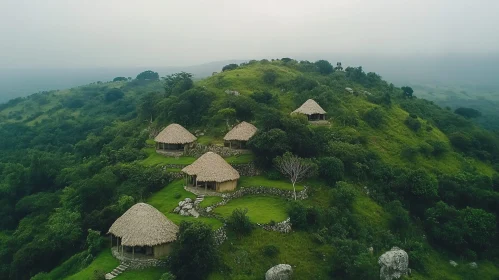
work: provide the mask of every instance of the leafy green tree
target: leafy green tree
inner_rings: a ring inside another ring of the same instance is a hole
[[[258,103],[260,103],[270,105],[274,105],[278,102],[277,101],[271,93],[267,91],[263,91],[261,92],[254,92],[250,97]]]
[[[385,210],[390,214],[389,223],[391,230],[395,232],[403,233],[409,228],[410,224],[410,220],[408,211],[404,209],[404,208],[401,202],[397,200],[394,200],[384,206]]]
[[[401,87],[401,88],[403,92],[405,97],[412,98],[414,91],[411,87],[405,86],[403,87]]]
[[[353,186],[345,182],[341,181],[336,183],[335,188],[333,188],[332,193],[332,202],[331,200],[332,205],[339,208],[340,209],[352,209],[356,196],[356,194]]]
[[[415,132],[418,132],[421,128],[422,124],[421,123],[417,118],[413,118],[409,116],[410,117],[407,117],[405,121],[404,120],[405,125]]]
[[[315,65],[318,69],[319,73],[326,75],[331,73],[334,71],[333,67],[330,62],[329,62],[326,60],[319,60],[314,63]]]
[[[263,75],[263,79],[264,83],[271,85],[274,84],[277,78],[277,73],[273,70],[266,70]]]
[[[165,272],[167,273],[162,274],[161,278],[158,280],[174,280],[177,278],[174,275],[169,272]]]
[[[239,236],[249,235],[252,231],[253,230],[253,226],[248,216],[247,215],[248,210],[246,209],[240,209],[238,208],[233,211],[231,215],[226,221],[227,226],[229,230],[233,231],[235,233]]]
[[[124,96],[124,95],[123,91],[117,88],[114,88],[110,90],[105,94],[104,98],[106,102],[112,102],[123,98]]]
[[[200,222],[187,222],[183,221],[180,225],[177,240],[174,244],[170,257],[170,271],[180,280],[198,280],[205,279],[213,270],[219,261],[218,253],[216,249],[212,229],[207,225]]]
[[[385,117],[383,112],[380,108],[376,107],[369,110],[364,114],[363,119],[364,121],[374,128],[378,128],[382,126],[383,125],[385,121]]]
[[[268,131],[259,131],[248,141],[248,145],[255,154],[262,165],[269,165],[275,157],[281,155],[290,149],[286,132],[280,129],[272,129]]]
[[[343,179],[345,170],[344,171],[344,166],[343,162],[339,159],[335,157],[324,157],[319,159],[319,174],[324,178],[330,181],[331,184],[335,184],[334,183]]]
[[[137,112],[140,119],[147,120],[151,122],[152,123],[154,119],[158,117],[159,113],[159,109],[157,105],[161,99],[161,97],[159,93],[151,92],[141,97],[139,102],[137,106]]]
[[[438,157],[444,154],[449,150],[448,146],[445,142],[437,140],[428,140],[427,143],[432,146],[433,149],[432,154],[433,156]]]
[[[156,72],[149,70],[142,72],[141,73],[137,75],[136,79],[139,80],[159,80],[159,74]]]
[[[86,246],[88,253],[95,257],[101,250],[104,244],[104,240],[101,236],[99,231],[95,231],[91,229],[88,229],[88,232],[86,240]]]
[[[466,233],[469,242],[479,247],[483,248],[490,245],[494,239],[496,235],[496,217],[492,214],[485,211],[481,209],[475,209],[468,207],[460,211],[466,226]]]
[[[475,109],[471,108],[459,107],[461,108],[457,108],[454,112],[455,113],[469,119],[474,118],[480,117],[482,114],[481,112]]]
[[[163,78],[164,84],[165,93],[166,97],[170,96],[171,95],[178,95],[184,92],[193,88],[194,84],[192,78],[192,73],[181,72],[179,73],[175,73],[167,76]]]
[[[115,77],[113,80],[113,82],[121,81],[125,81],[129,80],[125,77]]]
[[[236,64],[227,64],[229,65],[225,65],[222,69],[223,72],[237,69],[239,66]]]
[[[300,229],[306,229],[308,225],[307,222],[307,210],[306,208],[301,202],[297,201],[293,201],[290,205],[288,209],[288,214],[290,218],[290,220],[293,226],[293,228]]]

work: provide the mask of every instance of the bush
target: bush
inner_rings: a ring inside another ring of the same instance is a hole
[[[125,81],[129,80],[125,77],[115,77],[113,80],[113,82],[120,81]]]
[[[225,66],[222,69],[223,72],[233,70],[238,68],[239,66],[236,64],[229,64]]]
[[[112,102],[123,98],[124,96],[124,92],[117,88],[114,88],[112,89],[106,93],[104,98],[106,102]]]
[[[427,143],[433,147],[432,155],[437,157],[442,155],[446,153],[448,151],[448,147],[446,143],[442,141],[434,140],[428,140]]]
[[[423,155],[428,157],[433,154],[433,147],[429,144],[425,142],[424,142],[419,145],[419,152]]]
[[[382,126],[384,123],[384,115],[381,109],[377,107],[369,110],[364,114],[363,119],[370,126],[374,128],[378,128]]]
[[[282,174],[278,171],[274,169],[272,169],[266,172],[266,177],[271,180],[278,180],[282,179]]]
[[[403,233],[409,228],[410,224],[409,214],[407,210],[405,210],[401,202],[396,200],[385,205],[385,210],[390,214],[389,225],[392,231],[395,232]]]
[[[167,273],[162,274],[161,278],[158,280],[174,280],[177,278],[174,275],[169,272],[165,272]]]
[[[269,84],[274,84],[277,78],[277,75],[275,71],[271,70],[266,70],[263,75],[263,79],[264,83]]]
[[[334,183],[343,179],[344,175],[344,166],[343,162],[339,159],[335,157],[324,157],[319,160],[319,174],[324,178],[331,181],[330,183],[334,184]]]
[[[297,201],[293,201],[290,206],[288,210],[288,214],[290,218],[290,220],[293,226],[293,228],[300,229],[306,229],[308,225],[307,222],[307,212],[306,208],[302,203]]]
[[[88,253],[95,257],[101,250],[103,246],[104,242],[103,238],[101,236],[99,231],[91,230],[93,229],[88,229],[88,234],[86,240],[86,245]]]
[[[419,153],[419,149],[414,147],[407,146],[403,148],[401,152],[401,156],[405,159],[409,161],[414,161]]]
[[[92,277],[92,280],[101,280],[105,279],[105,274],[107,273],[103,270],[101,269],[98,269],[94,270]]]
[[[233,211],[231,215],[227,220],[226,222],[228,229],[239,235],[239,236],[248,235],[252,232],[253,228],[253,226],[250,221],[248,216],[246,215],[248,211],[247,209],[240,209],[238,208]]]
[[[341,181],[337,182],[335,187],[332,191],[332,206],[336,206],[340,209],[350,209],[353,207],[353,203],[356,197],[355,191],[353,186],[345,182]]]
[[[405,121],[404,120],[405,125],[411,129],[412,130],[416,132],[418,132],[421,128],[422,124],[421,123],[417,118],[413,118],[410,116],[408,117],[407,117]]]
[[[481,116],[482,115],[480,111],[470,108],[466,108],[462,107],[457,109],[453,112],[455,113],[469,119],[470,118],[476,118]]]
[[[318,70],[320,74],[326,75],[332,73],[334,70],[332,64],[325,60],[319,60],[314,63]]]
[[[279,253],[280,252],[278,247],[274,245],[267,245],[263,247],[262,250],[263,255],[264,255],[268,257],[274,257],[278,255]]]

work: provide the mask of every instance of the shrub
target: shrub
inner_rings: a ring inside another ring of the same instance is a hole
[[[300,229],[306,229],[308,225],[307,222],[307,211],[305,207],[302,203],[297,201],[293,201],[290,206],[288,210],[288,214],[290,218],[291,223],[293,224],[293,228]]]
[[[332,64],[325,60],[319,60],[314,63],[318,70],[320,74],[326,75],[332,73],[334,70]]]
[[[396,200],[385,205],[385,209],[390,215],[389,224],[392,231],[402,233],[406,231],[409,227],[410,223],[409,214],[407,210],[405,210],[401,202]]]
[[[103,238],[101,236],[99,231],[91,230],[93,229],[88,229],[88,234],[86,240],[86,246],[89,254],[93,255],[91,256],[96,256],[101,250],[103,246],[104,242]]]
[[[123,98],[124,96],[124,95],[123,91],[117,88],[114,88],[112,89],[106,93],[104,98],[106,102],[112,102]]]
[[[272,169],[266,172],[266,177],[271,180],[280,180],[282,178],[282,174],[278,171],[274,169]]]
[[[269,84],[274,84],[277,78],[277,75],[275,71],[271,70],[266,70],[263,75],[263,79],[264,83]]]
[[[403,148],[401,152],[401,156],[407,160],[412,161],[414,161],[416,158],[420,150],[414,147],[407,146]]]
[[[107,273],[103,270],[101,269],[98,269],[94,270],[92,277],[92,280],[101,280],[105,279],[105,274]]]
[[[174,280],[177,278],[174,275],[169,272],[167,272],[163,274],[162,275],[160,279],[161,280]]]
[[[448,151],[448,147],[446,143],[442,141],[434,140],[428,140],[427,143],[433,147],[432,155],[437,157],[442,155],[446,153]]]
[[[236,64],[229,64],[225,66],[222,69],[223,72],[233,70],[238,68],[239,66]]]
[[[482,115],[480,111],[470,108],[466,108],[462,107],[457,109],[453,112],[455,113],[462,116],[466,118],[476,118],[481,116]]]
[[[246,215],[248,211],[247,209],[240,209],[238,208],[233,211],[231,215],[227,220],[226,222],[228,229],[240,236],[244,235],[248,235],[252,232],[253,228],[253,226],[250,221],[248,216]]]
[[[425,142],[424,142],[419,145],[419,152],[423,155],[428,157],[433,154],[433,147],[429,144]]]
[[[278,247],[274,245],[267,245],[263,247],[262,250],[263,255],[267,256],[268,257],[274,257],[278,255],[280,251]]]
[[[381,109],[377,107],[369,110],[364,114],[363,119],[369,125],[374,128],[378,128],[382,126],[384,122],[384,115]]]
[[[344,175],[344,166],[343,162],[339,159],[335,157],[324,157],[319,160],[319,174],[324,178],[331,181],[331,183],[334,183],[343,179]]]
[[[340,209],[350,209],[353,207],[353,203],[356,197],[355,191],[353,186],[345,182],[341,181],[337,182],[335,187],[332,191],[332,205],[337,207]]]
[[[422,124],[421,123],[417,118],[413,118],[410,116],[408,117],[407,117],[405,121],[404,120],[405,125],[411,129],[412,130],[416,132],[418,132],[421,128]]]

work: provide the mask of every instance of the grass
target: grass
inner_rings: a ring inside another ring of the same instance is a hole
[[[240,154],[242,155],[233,156],[225,158],[226,161],[231,164],[245,164],[254,161],[254,155],[252,154]]]
[[[272,266],[283,263],[292,265],[293,269],[293,279],[330,279],[327,274],[329,266],[326,256],[330,254],[331,249],[313,242],[309,234],[305,232],[294,232],[287,234],[283,234],[275,232],[270,232],[260,229],[255,229],[251,235],[240,239],[231,237],[220,248],[224,264],[228,266],[230,271],[230,278],[224,278],[224,275],[217,273],[210,275],[209,280],[220,280],[224,279],[243,280],[263,279],[266,271]],[[262,254],[262,249],[268,245],[273,245],[279,248],[279,254],[274,257],[268,257]]]
[[[149,268],[141,270],[130,270],[126,271],[120,275],[118,279],[123,280],[134,280],[138,279],[145,280],[159,280],[162,274],[168,271],[164,268],[160,268],[156,267],[157,268]]]
[[[119,261],[112,256],[110,249],[106,249],[100,253],[92,262],[89,266],[75,274],[64,279],[68,280],[92,279],[95,270],[99,270],[103,271],[107,273],[110,272],[119,265]]]
[[[211,226],[215,229],[222,226],[222,222],[218,220],[213,218],[203,217],[196,218],[192,217],[188,217],[179,215],[172,212],[178,204],[178,202],[186,198],[196,199],[195,195],[187,191],[183,187],[184,185],[183,180],[178,180],[171,183],[167,186],[150,197],[147,201],[148,203],[156,208],[176,224],[180,224],[181,221],[200,221],[205,223]]]
[[[239,188],[240,187],[260,187],[258,186],[271,187],[286,190],[293,190],[293,188],[292,184],[287,181],[283,180],[271,180],[263,176],[243,177],[245,176],[241,177],[238,183]],[[303,190],[303,184],[296,184],[296,191],[300,191]]]
[[[204,145],[223,145],[224,141],[221,139],[210,136],[204,135],[206,136],[201,136],[197,139],[197,143]]]
[[[147,158],[142,161],[142,164],[146,166],[167,165],[167,164],[186,165],[192,164],[196,159],[197,158],[191,157],[184,157],[184,156],[176,158],[174,157],[169,157],[156,153],[155,149],[153,148],[146,148],[142,150],[145,151],[148,156]]]
[[[225,205],[215,208],[214,212],[223,216],[224,217],[229,217],[235,209],[240,208],[249,210],[247,214],[250,220],[255,223],[268,223],[272,221],[280,222],[286,219],[288,216],[286,212],[287,201],[280,198],[260,196],[244,196],[244,197],[232,200]]]
[[[218,196],[207,196],[209,197],[205,197],[203,201],[200,204],[201,207],[207,207],[217,203],[221,201],[222,201],[222,197]]]

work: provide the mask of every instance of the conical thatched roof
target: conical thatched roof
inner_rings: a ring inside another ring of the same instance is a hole
[[[174,123],[169,125],[164,129],[153,139],[157,142],[171,144],[183,144],[190,143],[194,142],[197,138],[182,126]]]
[[[255,126],[249,123],[243,121],[237,125],[230,131],[225,135],[224,140],[230,141],[232,140],[243,141],[247,141],[256,133],[257,129]]]
[[[312,99],[308,99],[306,102],[293,112],[294,113],[299,113],[307,115],[318,114],[326,114],[326,112],[317,102]]]
[[[160,212],[155,208],[148,204],[144,203],[137,203],[128,210],[120,217],[115,221],[109,230],[110,233],[118,237],[122,238],[122,244],[126,246],[153,246],[166,243],[171,242],[176,240],[176,235],[179,230],[178,226],[168,219]]]
[[[206,182],[222,182],[236,180],[240,178],[238,171],[236,170],[221,157],[217,154],[212,152],[207,152],[190,165],[182,169],[182,173],[183,172],[189,175],[197,175],[197,181]]]

